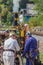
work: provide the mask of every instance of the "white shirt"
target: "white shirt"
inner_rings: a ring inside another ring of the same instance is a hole
[[[8,38],[10,39],[5,40],[4,45],[4,49],[9,49],[13,50],[20,51],[20,48],[16,39]],[[9,51],[5,51],[3,55],[9,55],[7,56],[13,55],[13,52]]]
[[[23,14],[19,15],[19,20],[22,24],[23,20],[23,15],[21,15]]]
[[[8,38],[10,39],[7,39],[4,43],[4,49],[10,49],[15,50],[15,48],[18,52],[20,49],[20,48],[16,39]]]

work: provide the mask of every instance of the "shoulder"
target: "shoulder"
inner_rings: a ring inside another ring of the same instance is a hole
[[[5,39],[4,43],[5,42],[9,40],[10,39]]]
[[[9,39],[5,40],[5,42],[14,41],[12,38],[7,38]]]
[[[33,41],[37,42],[36,38],[34,37],[29,38]]]
[[[15,43],[17,43],[17,40],[15,39],[11,40]]]
[[[36,38],[31,36],[30,39],[35,39],[36,41]]]
[[[27,39],[26,40],[27,43],[31,43],[31,38],[29,38]]]

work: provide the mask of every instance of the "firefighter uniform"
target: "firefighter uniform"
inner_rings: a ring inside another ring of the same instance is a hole
[[[21,46],[23,48],[24,48],[25,36],[25,34],[24,29],[21,29],[20,34],[20,38],[21,42],[20,40]]]
[[[24,30],[21,30],[21,37],[24,37]]]
[[[26,65],[34,65],[34,61],[38,54],[37,51],[37,40],[33,37],[31,35],[26,39],[25,44],[23,55],[24,57],[26,54]],[[28,36],[30,33],[27,35]]]

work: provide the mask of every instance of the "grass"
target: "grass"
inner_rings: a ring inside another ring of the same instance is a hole
[[[39,56],[41,61],[42,64],[43,62],[43,52],[40,52]],[[26,63],[26,59],[24,57],[23,59],[23,63],[25,64]]]
[[[41,53],[38,55],[40,55],[40,59],[43,64],[43,52],[39,52]]]

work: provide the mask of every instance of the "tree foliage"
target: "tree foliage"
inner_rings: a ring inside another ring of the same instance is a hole
[[[39,26],[43,26],[43,15],[38,15],[40,16],[32,17],[30,18],[29,22],[29,26],[32,27]]]
[[[12,9],[13,3],[12,2],[14,1],[10,0],[0,0],[0,13],[1,23],[5,23],[4,24],[8,22],[8,24],[11,20],[12,14]]]
[[[30,19],[29,26],[43,26],[43,0],[33,0],[36,6],[35,7],[36,11],[38,11],[38,12],[37,16],[31,17]]]
[[[33,0],[36,5],[36,9],[40,12],[38,13],[43,13],[43,0]]]

